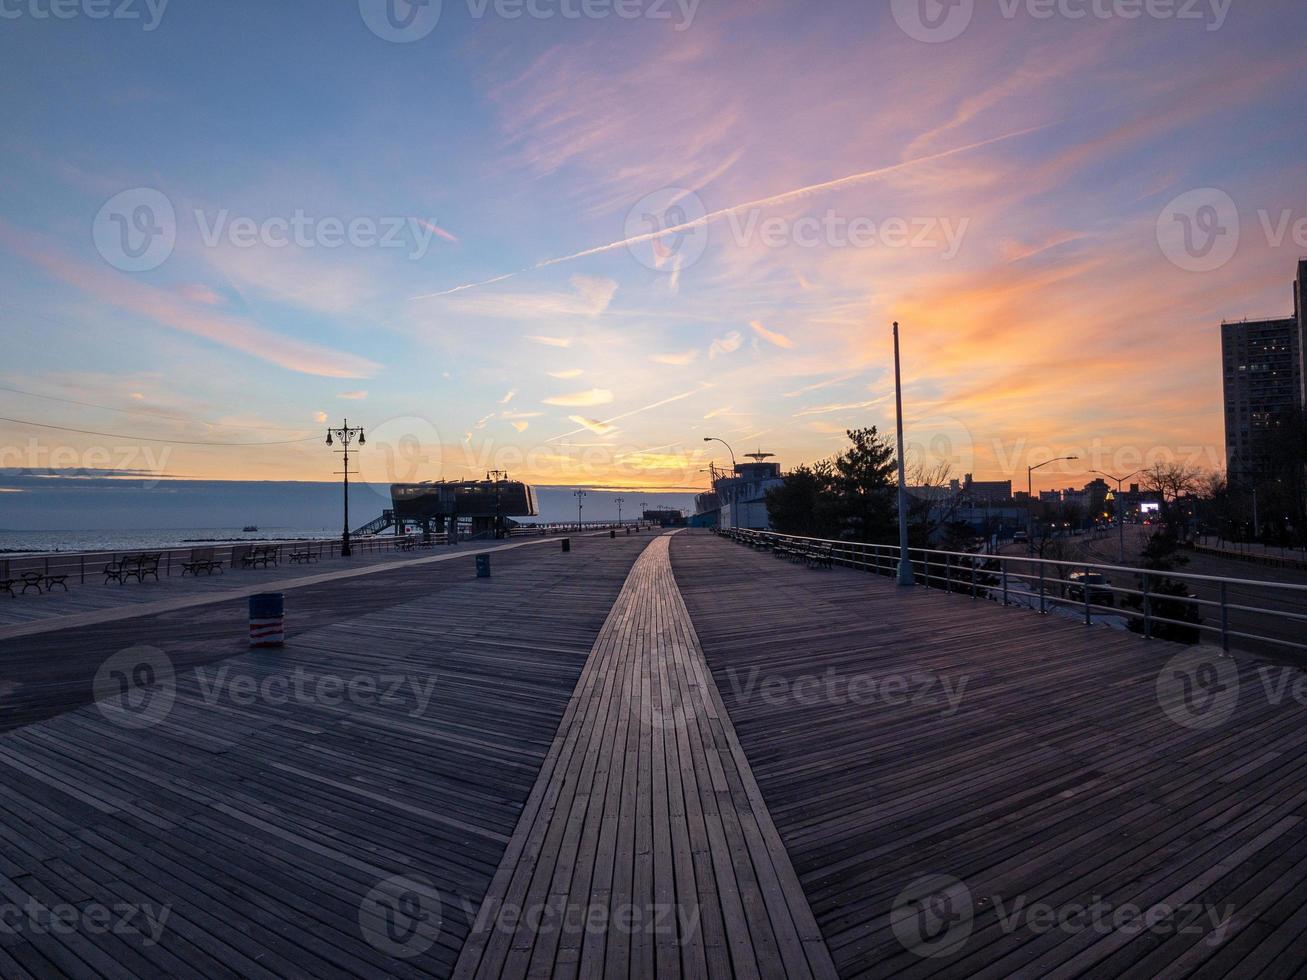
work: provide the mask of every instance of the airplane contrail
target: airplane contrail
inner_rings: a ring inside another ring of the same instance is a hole
[[[684,399],[712,387],[711,383],[704,382],[694,389],[675,395],[645,406],[625,412],[607,419],[599,420],[599,424],[606,426],[616,421]],[[546,442],[555,442],[586,430],[589,427],[581,427],[546,440]]]
[[[1057,123],[1046,123],[922,157],[800,188],[718,210],[678,225],[638,235],[555,258],[546,259],[524,269],[499,275],[488,279],[466,283],[444,290],[411,297],[411,301],[439,297],[500,282],[523,274],[701,227],[733,214],[753,209],[779,205],[824,191],[835,190],[883,177],[918,165],[952,157],[1048,128]]]

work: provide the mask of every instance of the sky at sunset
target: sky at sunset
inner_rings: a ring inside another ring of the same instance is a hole
[[[839,451],[848,427],[894,428],[891,321],[902,322],[905,421],[913,458],[1025,486],[1025,466],[1059,454],[1083,460],[1036,473],[1036,488],[1084,484],[1089,467],[1123,474],[1165,454],[1223,467],[1219,325],[1222,319],[1291,314],[1294,267],[1307,248],[1307,94],[1300,77],[1307,8],[1300,0],[883,0],[821,3],[768,0],[450,0],[411,8],[405,0],[129,1],[125,7],[75,0],[54,17],[48,0],[0,0],[0,153],[0,468],[127,470],[198,479],[331,480],[338,462],[322,443],[326,420],[366,426],[362,478],[376,482],[479,476],[494,468],[542,485],[702,488],[712,461],[761,448],[789,467]]]

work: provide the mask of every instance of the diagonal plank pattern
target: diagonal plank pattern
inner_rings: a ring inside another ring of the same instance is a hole
[[[642,542],[623,538],[581,543],[569,554],[532,547],[496,557],[494,578],[474,579],[471,564],[433,563],[381,575],[302,587],[293,592],[295,621],[312,618],[318,626],[293,631],[282,651],[252,651],[220,638],[227,628],[201,639],[173,614],[138,620],[138,632],[172,662],[171,678],[133,696],[145,727],[93,703],[0,735],[0,977],[244,977],[448,977],[598,634]],[[388,911],[396,922],[415,894],[428,926],[400,947],[383,925]],[[124,929],[96,928],[90,914],[129,907],[136,910]],[[75,928],[51,928],[46,922],[54,910],[74,911]],[[6,706],[5,675],[0,675],[0,717]],[[385,593],[361,597],[360,584]]]
[[[1231,658],[932,590],[898,588],[892,581],[846,569],[811,571],[706,535],[682,535],[672,548],[676,576],[709,662],[841,977],[1219,977],[1303,975],[1307,941],[1307,709],[1300,698],[1283,694],[1302,674],[1250,658]],[[1185,679],[1193,679],[1194,701],[1180,694]]]
[[[455,976],[807,977],[835,976],[831,960],[711,677],[671,572],[668,534],[655,539],[637,561],[601,630],[457,964]]]

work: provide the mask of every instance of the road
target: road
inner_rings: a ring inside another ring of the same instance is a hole
[[[1246,581],[1307,585],[1307,571],[1269,567],[1204,554],[1184,553],[1190,559],[1178,572]],[[1226,599],[1228,605],[1307,615],[1307,595],[1258,585],[1227,584]],[[1229,628],[1235,632],[1244,632],[1302,644],[1307,633],[1307,623],[1232,607],[1229,611]],[[1114,531],[1110,536],[1095,541],[1088,536],[1061,539],[1066,545],[1066,560],[1118,565],[1118,538]],[[1231,644],[1236,648],[1290,662],[1307,664],[1307,658],[1276,642],[1236,639]],[[1125,529],[1125,566],[1138,567],[1143,546],[1155,528],[1129,524]],[[1192,581],[1189,588],[1199,599],[1220,602],[1221,590],[1218,584]],[[1203,606],[1204,623],[1214,627],[1220,624],[1219,609]],[[1006,555],[1025,556],[1026,545],[1009,546],[999,550]],[[1219,642],[1219,635],[1204,629],[1204,642]],[[1118,574],[1116,586],[1127,585]]]

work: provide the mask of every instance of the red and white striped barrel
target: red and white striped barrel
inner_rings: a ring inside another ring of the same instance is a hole
[[[284,642],[284,595],[280,593],[255,594],[249,597],[249,646],[254,647],[267,647],[282,646]]]

